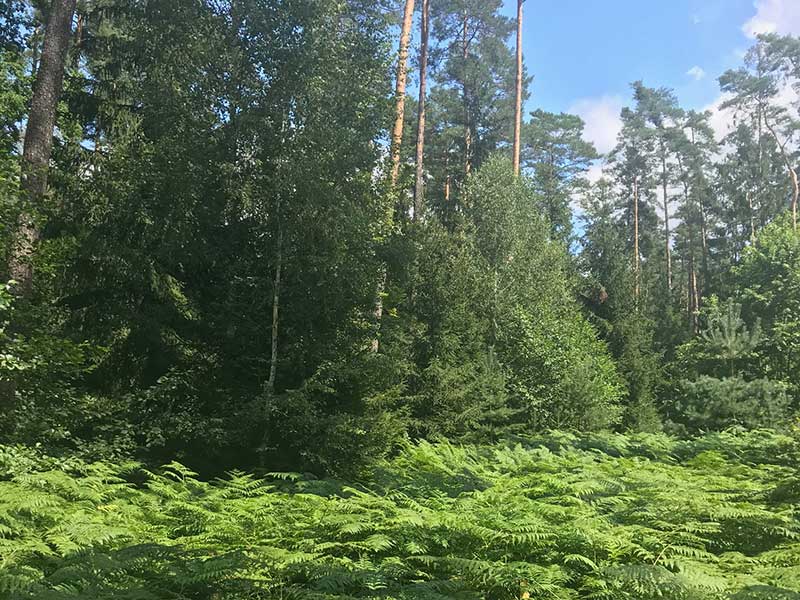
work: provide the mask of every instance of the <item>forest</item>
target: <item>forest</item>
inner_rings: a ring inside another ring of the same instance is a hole
[[[0,600],[38,599],[223,600],[254,599],[673,600],[800,600],[800,36],[760,33],[733,69],[717,74],[721,101],[715,111],[687,109],[674,90],[643,78],[631,83],[614,149],[599,152],[579,115],[536,108],[536,80],[521,45],[539,3],[514,0],[512,17],[501,0],[0,0]]]

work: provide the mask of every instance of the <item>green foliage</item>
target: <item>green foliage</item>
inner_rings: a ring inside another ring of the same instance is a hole
[[[706,347],[708,352],[716,355],[729,366],[730,374],[733,375],[736,362],[748,357],[761,341],[760,322],[756,323],[750,331],[741,316],[741,307],[730,300],[724,307],[711,312],[708,317],[708,327],[700,333],[701,343]]]
[[[76,463],[65,465],[4,449],[0,460],[19,464],[0,482],[0,546],[4,562],[0,577],[2,598],[254,598],[515,599],[527,592],[531,598],[648,600],[662,597],[710,600],[740,598],[794,598],[800,591],[797,507],[781,490],[796,477],[791,467],[799,451],[790,438],[764,431],[680,442],[664,436],[576,435],[557,433],[511,445],[458,447],[450,444],[409,444],[396,458],[377,464],[366,482],[352,486],[277,473],[268,482],[237,472],[208,484],[177,463],[155,473],[134,465]]]
[[[581,264],[591,276],[585,283],[586,289],[581,296],[592,320],[608,345],[626,388],[623,403],[622,425],[635,431],[658,431],[661,425],[656,403],[656,391],[661,379],[661,358],[655,344],[655,318],[651,304],[644,299],[640,303],[635,300],[635,277],[628,251],[628,243],[615,221],[615,210],[609,182],[604,180],[595,190],[584,198],[585,220],[586,224],[582,242]]]
[[[555,427],[598,430],[616,423],[622,383],[607,349],[574,300],[574,274],[564,247],[550,238],[550,226],[537,209],[535,194],[528,183],[513,176],[509,161],[494,156],[471,178],[465,196],[470,200],[454,236],[435,226],[421,228],[420,281],[408,309],[426,329],[429,340],[421,341],[417,363],[420,376],[409,389],[423,432],[491,440],[509,431],[529,431]]]
[[[673,422],[678,423],[685,433],[696,433],[723,429],[736,426],[754,429],[762,427],[785,428],[789,423],[793,413],[791,401],[785,384],[763,379],[748,381],[740,377],[727,377],[720,379],[703,375],[693,381],[684,380],[677,382],[676,388],[670,392],[666,410]]]
[[[593,145],[583,139],[584,122],[577,116],[563,113],[557,114],[536,110],[531,115],[531,120],[523,126],[522,135],[521,162],[530,172],[533,186],[537,193],[538,203],[551,225],[554,238],[567,242],[572,242],[572,212],[570,204],[575,193],[588,184],[583,178],[591,163],[598,155]]]
[[[761,321],[763,328],[763,343],[758,347],[754,369],[763,377],[784,381],[797,389],[800,360],[800,238],[794,231],[788,218],[784,218],[764,229],[760,234],[756,243],[745,251],[742,263],[735,272],[734,285],[738,288],[744,317],[748,319]]]

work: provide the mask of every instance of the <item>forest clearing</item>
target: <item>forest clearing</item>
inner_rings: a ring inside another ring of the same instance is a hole
[[[800,600],[800,19],[797,0],[543,1],[508,0],[0,0],[0,600],[462,599],[467,600]]]

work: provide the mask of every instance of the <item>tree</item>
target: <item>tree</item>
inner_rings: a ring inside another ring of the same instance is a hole
[[[735,303],[730,299],[721,310],[710,312],[706,329],[702,331],[700,336],[703,343],[728,366],[730,377],[734,375],[736,362],[747,356],[754,351],[761,341],[760,323],[757,321],[751,330],[741,317],[741,306]]]
[[[393,375],[372,375],[373,366],[346,372],[361,379],[325,379],[342,361],[354,362],[370,344],[375,282],[388,208],[395,200],[375,183],[387,123],[391,122],[390,13],[383,4],[324,1],[314,3],[194,2],[159,0],[146,4],[124,2],[86,15],[83,71],[69,80],[67,101],[79,135],[66,128],[54,162],[59,168],[55,191],[62,201],[49,212],[48,233],[43,242],[42,311],[62,307],[57,332],[79,341],[91,340],[104,348],[91,373],[73,378],[79,397],[102,398],[116,419],[107,432],[127,421],[136,425],[133,445],[154,458],[205,448],[210,469],[216,460],[289,462],[314,435],[309,424],[332,427],[335,414],[342,431],[389,414],[365,401]],[[31,422],[51,409],[56,399],[20,387]],[[302,389],[310,411],[300,418],[287,397]],[[364,391],[358,398],[348,396],[349,388]],[[125,378],[114,376],[125,363]]]
[[[630,230],[625,211],[620,216],[615,190],[611,181],[604,178],[599,181],[582,198],[584,230],[581,240],[580,266],[582,272],[587,273],[582,298],[591,320],[600,333],[601,339],[607,344],[625,384],[621,425],[637,431],[656,431],[662,427],[656,404],[656,395],[661,379],[661,359],[655,347],[655,324],[653,305],[650,301],[649,286],[641,286],[641,271],[637,271],[637,265],[628,259],[631,245]]]
[[[513,22],[499,13],[503,0],[443,0],[431,6],[432,36],[437,48],[435,59],[437,66],[431,91],[432,111],[440,125],[432,127],[431,143],[432,153],[437,163],[433,178],[444,183],[449,180],[450,186],[463,194],[467,176],[503,144],[511,142],[509,125],[514,117],[515,60],[506,42],[513,29]]]
[[[728,71],[719,78],[722,91],[731,94],[732,98],[723,103],[723,108],[732,108],[738,111],[755,115],[759,128],[762,123],[777,146],[791,184],[791,205],[793,224],[796,230],[797,220],[797,206],[800,195],[800,183],[791,153],[792,142],[800,126],[784,107],[777,104],[777,96],[780,90],[779,63],[768,54],[769,49],[764,40],[759,40],[757,44],[748,51],[745,60],[745,67]]]
[[[798,287],[800,283],[800,244],[794,232],[793,223],[787,218],[782,218],[762,230],[755,244],[746,249],[741,264],[735,269],[731,288],[738,291],[737,298],[741,303],[743,318],[751,322],[760,321],[763,341],[758,347],[758,366],[755,372],[761,377],[785,382],[792,386],[796,398],[799,384],[798,371],[800,359],[800,304],[798,297]]]
[[[676,129],[681,117],[681,112],[677,104],[677,100],[671,91],[663,88],[657,90],[645,87],[640,81],[633,84],[636,111],[641,115],[644,125],[654,129],[651,135],[655,139],[651,150],[655,153],[654,162],[658,164],[660,171],[661,197],[663,209],[664,237],[664,255],[665,259],[667,292],[671,292],[673,280],[673,271],[671,251],[670,216],[669,206],[670,202],[669,190],[673,181],[670,171],[672,152],[672,140],[676,134]]]
[[[572,228],[572,216],[571,203],[575,195],[584,190],[587,184],[584,175],[598,155],[593,145],[583,139],[584,122],[579,117],[563,113],[556,114],[539,110],[532,112],[530,121],[524,125],[522,132],[522,165],[529,174],[543,212],[549,219],[554,237],[569,244]]]
[[[47,178],[52,148],[57,106],[61,94],[67,56],[71,42],[72,22],[77,0],[56,0],[50,10],[46,27],[42,54],[35,81],[24,141],[22,179],[21,188],[24,204],[19,212],[13,249],[9,262],[9,273],[12,279],[16,280],[22,293],[29,292],[32,284],[32,266],[30,262],[40,234],[35,215],[47,191]]]
[[[467,232],[473,236],[485,299],[482,311],[488,323],[488,348],[507,372],[508,407],[516,414],[510,423],[524,423],[530,427],[567,427],[606,428],[617,421],[619,400],[622,392],[619,378],[604,344],[597,339],[597,333],[582,315],[574,299],[569,258],[564,245],[550,240],[547,221],[537,212],[528,183],[515,176],[507,160],[492,159],[476,174],[469,191],[471,202],[467,214]]]
[[[417,220],[421,217],[424,205],[425,180],[424,161],[425,141],[427,80],[429,49],[430,25],[430,0],[422,0],[421,16],[420,69],[419,95],[417,115],[418,123],[416,141],[416,164],[414,199],[414,216]]]
[[[515,92],[515,107],[514,132],[512,158],[514,174],[519,176],[520,168],[521,133],[522,119],[523,80],[522,28],[523,24],[523,6],[524,0],[517,0],[516,37],[516,69]]]
[[[676,230],[676,249],[686,261],[687,290],[689,299],[687,307],[689,325],[693,335],[699,332],[699,313],[701,309],[703,295],[709,284],[709,204],[711,196],[712,158],[719,150],[709,120],[709,113],[700,113],[688,111],[671,139],[677,167],[677,175],[682,191],[682,201],[676,214],[681,220]]]
[[[623,211],[622,218],[627,227],[635,281],[633,289],[634,298],[641,297],[643,256],[647,257],[651,253],[652,245],[651,234],[655,216],[646,200],[651,193],[653,184],[652,175],[653,139],[647,128],[643,115],[626,107],[621,114],[623,125],[617,145],[609,157],[610,166],[615,179],[620,189]]]
[[[397,69],[395,91],[395,112],[394,125],[392,131],[391,158],[392,162],[391,181],[393,189],[397,184],[400,172],[401,150],[405,110],[408,54],[414,12],[415,0],[405,0],[403,17],[401,28],[397,64]]]

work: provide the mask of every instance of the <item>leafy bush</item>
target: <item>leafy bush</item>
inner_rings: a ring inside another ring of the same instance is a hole
[[[173,463],[157,474],[132,465],[100,463],[56,469],[51,461],[23,456],[26,465],[0,485],[0,597],[5,599],[130,598],[174,599],[317,598],[447,599],[588,598],[643,600],[658,598],[717,599],[796,599],[800,593],[800,529],[795,499],[780,492],[796,479],[797,443],[787,436],[762,431],[742,434],[719,434],[690,442],[659,435],[575,434],[556,433],[507,445],[459,447],[451,444],[409,444],[397,457],[379,463],[362,486],[308,479],[292,474],[275,475],[268,482],[237,472],[220,481],[203,482],[183,466]]]

